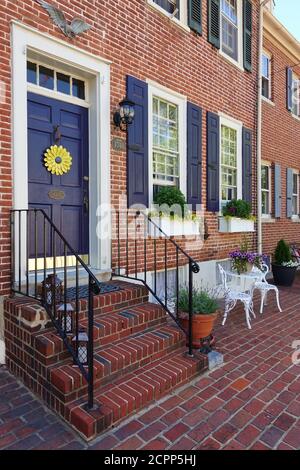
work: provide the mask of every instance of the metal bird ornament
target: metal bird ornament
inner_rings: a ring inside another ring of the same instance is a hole
[[[81,34],[91,29],[93,27],[88,24],[80,18],[74,18],[69,24],[67,21],[63,12],[57,8],[43,0],[36,0],[41,6],[43,8],[47,11],[49,15],[52,19],[55,25],[57,25],[66,36],[72,39]]]

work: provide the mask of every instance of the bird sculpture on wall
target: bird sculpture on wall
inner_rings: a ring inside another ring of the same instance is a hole
[[[57,25],[66,36],[72,39],[81,34],[91,29],[93,27],[87,23],[79,18],[74,18],[69,24],[63,12],[57,8],[43,0],[36,0],[41,6],[43,8],[47,11],[49,15],[52,19],[55,25]]]

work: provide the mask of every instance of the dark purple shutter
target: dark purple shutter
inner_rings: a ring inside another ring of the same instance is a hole
[[[288,111],[292,111],[293,103],[293,92],[292,88],[293,84],[293,69],[288,67],[287,68],[287,107]]]
[[[243,163],[242,167],[243,175],[243,199],[248,202],[252,204],[252,131],[243,127],[242,157]]]
[[[243,47],[244,63],[244,67],[247,71],[252,72],[252,3],[248,0],[243,0]]]
[[[207,210],[213,212],[218,212],[220,207],[219,200],[219,171],[220,145],[219,141],[220,129],[220,121],[219,116],[213,113],[209,112],[207,114]]]
[[[148,144],[148,84],[131,76],[127,76],[127,97],[135,103],[135,116],[133,124],[128,126],[127,149],[127,180],[128,202],[129,207],[134,204],[143,205],[148,207]]]
[[[193,210],[196,210],[196,206],[201,204],[202,178],[202,110],[198,106],[191,103],[187,103],[187,202],[193,206]]]

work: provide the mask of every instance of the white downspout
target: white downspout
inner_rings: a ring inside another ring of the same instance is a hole
[[[263,24],[264,6],[271,0],[263,0],[260,2],[259,13],[259,33],[258,56],[258,94],[257,98],[258,102],[257,111],[257,249],[259,254],[262,254],[262,204],[261,181],[261,172],[262,150],[262,82],[261,78],[262,74],[262,66],[263,38]]]

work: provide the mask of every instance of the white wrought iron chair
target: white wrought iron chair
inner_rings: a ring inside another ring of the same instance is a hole
[[[238,301],[243,302],[245,311],[247,325],[249,329],[252,329],[251,324],[251,315],[256,318],[253,307],[252,290],[248,292],[239,291],[236,285],[236,289],[234,286],[230,286],[228,282],[228,277],[238,278],[238,275],[227,273],[221,265],[219,265],[219,269],[222,280],[222,283],[225,296],[224,295],[225,303],[225,310],[222,325],[224,326],[226,322],[229,313],[236,305]]]
[[[261,269],[255,267],[253,268],[253,272],[259,272],[260,270],[261,275],[261,279],[255,282],[253,288],[254,291],[256,289],[260,291],[261,295],[261,299],[260,314],[263,314],[263,310],[264,306],[266,303],[267,296],[269,292],[274,291],[276,295],[277,306],[279,311],[282,312],[279,299],[279,292],[278,288],[274,285],[268,283],[266,277],[269,272],[269,268],[266,264],[262,264]]]

